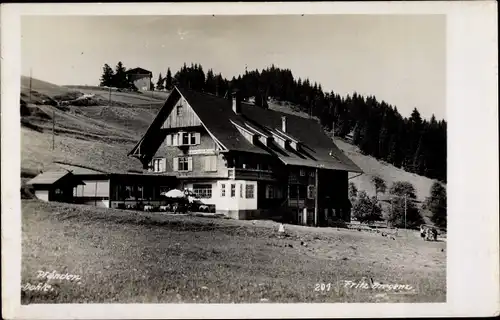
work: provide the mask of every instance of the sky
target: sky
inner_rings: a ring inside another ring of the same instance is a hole
[[[22,75],[29,75],[31,70],[34,78],[62,85],[98,85],[104,63],[114,67],[119,60],[128,68],[141,67],[153,72],[153,83],[161,72],[164,76],[169,66],[174,74],[184,63],[200,63],[205,71],[211,68],[229,79],[248,70],[263,69],[273,64],[278,67],[290,69],[295,77],[307,78],[322,85],[324,91],[333,91],[343,96],[357,92],[364,95],[372,95],[396,107],[403,116],[409,116],[415,106],[424,118],[430,118],[433,113],[438,120],[446,118],[446,21],[444,15],[340,15],[205,16],[23,16],[21,22],[21,51]]]

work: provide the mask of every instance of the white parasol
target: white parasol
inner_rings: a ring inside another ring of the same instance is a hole
[[[185,197],[185,193],[182,191],[177,189],[173,189],[167,192],[162,192],[161,195],[170,198],[183,198]]]

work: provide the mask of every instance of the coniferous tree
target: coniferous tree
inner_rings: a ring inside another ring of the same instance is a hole
[[[168,68],[165,80],[165,87],[167,90],[171,90],[173,86],[173,81],[171,72],[170,68]]]
[[[104,64],[103,71],[100,81],[100,85],[99,86],[105,87],[109,87],[113,86],[114,76],[114,72],[112,68],[107,64]]]
[[[125,67],[121,61],[119,61],[116,66],[115,69],[115,74],[113,79],[113,83],[115,87],[120,88],[129,88],[130,84],[128,80]]]
[[[210,69],[207,71],[206,78],[204,88],[205,91],[209,93],[214,94],[216,93],[216,79],[212,69]]]
[[[165,78],[162,78],[162,74],[160,73],[159,72],[158,81],[157,79],[156,89],[159,90],[164,90],[165,86],[164,88]]]

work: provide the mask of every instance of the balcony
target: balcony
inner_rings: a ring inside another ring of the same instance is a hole
[[[228,168],[228,178],[235,180],[262,180],[275,181],[276,179],[272,171],[266,170],[254,169],[232,168]]]

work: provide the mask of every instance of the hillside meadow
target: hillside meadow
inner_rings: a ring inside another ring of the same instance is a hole
[[[71,204],[43,203],[36,200],[22,200],[22,284],[25,289],[21,294],[23,304],[36,303],[243,303],[316,302],[446,302],[446,242],[425,242],[415,233],[401,234],[393,238],[383,237],[379,234],[331,228],[311,228],[300,226],[285,225],[286,236],[278,236],[278,224],[270,221],[242,221],[203,217],[134,212]],[[68,274],[78,276],[78,281],[47,278],[47,274]],[[38,284],[50,286],[48,291],[29,291]]]

